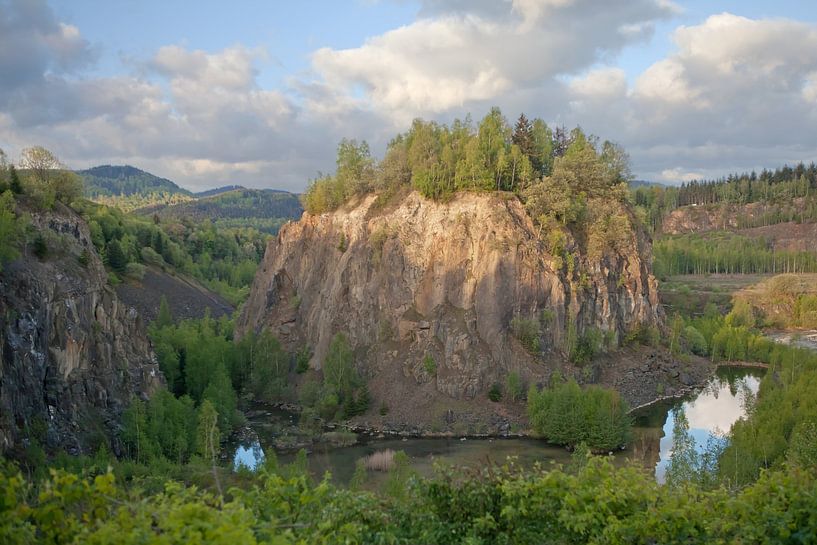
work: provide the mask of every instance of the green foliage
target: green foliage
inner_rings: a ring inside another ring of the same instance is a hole
[[[762,238],[745,236],[729,232],[712,232],[703,234],[691,234],[662,237],[653,244],[655,274],[662,278],[674,275],[689,274],[752,274],[798,272],[817,272],[817,255],[811,252],[775,250],[769,242]]]
[[[15,212],[15,201],[11,191],[6,190],[0,196],[0,271],[2,271],[3,264],[18,257],[19,253],[17,246],[22,239],[24,231],[24,224],[17,216]]]
[[[301,374],[305,373],[309,368],[309,364],[311,357],[311,352],[308,346],[304,346],[296,355],[296,362],[295,369],[296,373]]]
[[[540,339],[540,322],[534,319],[527,319],[520,316],[517,316],[512,319],[510,324],[512,333],[520,342],[524,348],[533,354],[538,354],[541,348]]]
[[[48,254],[49,250],[47,242],[45,238],[42,233],[38,233],[33,240],[32,249],[33,252],[36,257],[41,260],[46,258]]]
[[[106,246],[105,260],[108,266],[116,272],[121,274],[125,272],[126,267],[128,263],[128,259],[123,250],[119,241],[113,240]]]
[[[122,486],[113,472],[83,477],[56,469],[36,488],[10,466],[0,471],[0,537],[4,543],[16,544],[199,543],[226,545],[263,543],[276,545],[354,543],[517,544],[521,545],[607,543],[611,544],[760,543],[812,543],[816,538],[814,520],[817,504],[815,473],[796,469],[767,472],[755,483],[732,493],[723,489],[704,491],[693,484],[683,488],[658,486],[650,475],[634,467],[615,468],[609,460],[587,456],[569,474],[557,468],[520,472],[512,464],[467,471],[441,468],[430,479],[413,476],[404,456],[395,455],[395,465],[389,474],[384,497],[359,490],[366,474],[361,468],[353,491],[336,488],[328,479],[312,485],[301,462],[283,468],[271,463],[224,496],[198,487],[171,482],[154,491]]]
[[[511,371],[506,378],[505,390],[507,393],[509,399],[513,402],[521,400],[524,393],[524,385],[519,373],[515,371]]]
[[[706,339],[694,326],[690,325],[684,328],[683,339],[689,351],[698,356],[703,356],[708,353],[708,349]]]
[[[435,377],[437,372],[437,367],[436,363],[434,359],[431,355],[427,353],[423,359],[423,367],[426,373],[431,377]]]
[[[129,457],[139,462],[148,462],[163,458],[176,463],[185,463],[195,451],[195,432],[197,424],[197,416],[192,399],[186,396],[178,398],[164,388],[155,393],[147,403],[135,398],[123,415],[123,430],[122,435]]]
[[[112,269],[111,254],[120,274],[126,270],[128,263],[138,263],[160,267],[189,275],[235,304],[240,303],[247,295],[259,261],[263,255],[267,235],[250,228],[217,229],[210,222],[198,224],[185,220],[179,223],[156,223],[150,219],[127,214],[117,209],[102,206],[86,201],[80,201],[73,205],[88,222],[94,244],[100,253],[107,256],[106,261]]]
[[[159,329],[167,327],[172,326],[174,321],[172,315],[169,305],[165,296],[163,294],[160,299],[160,303],[157,318],[155,324],[156,328]]]
[[[578,337],[576,341],[573,349],[570,353],[570,360],[579,365],[583,365],[591,362],[603,347],[604,336],[600,330],[594,327],[587,327],[583,334]]]
[[[614,390],[593,386],[583,389],[573,380],[538,391],[533,386],[528,394],[528,413],[532,428],[550,442],[572,446],[585,442],[593,451],[607,451],[616,449],[628,443],[631,423],[627,405]]]
[[[695,480],[699,471],[695,439],[689,434],[689,423],[683,408],[673,410],[672,452],[666,472],[666,484],[671,487],[677,487],[691,483]]]
[[[499,402],[502,398],[502,393],[501,386],[495,382],[491,387],[488,392],[488,398],[493,402]]]

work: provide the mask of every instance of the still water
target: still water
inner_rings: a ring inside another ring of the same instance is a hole
[[[657,481],[663,482],[666,470],[672,451],[672,438],[676,410],[683,409],[689,423],[689,434],[695,439],[697,450],[701,453],[710,440],[717,440],[728,433],[733,423],[746,415],[747,408],[756,397],[764,370],[721,367],[703,389],[688,398],[658,403],[635,414],[635,437],[658,437],[658,451],[652,452],[653,460],[646,456],[642,457],[645,465],[653,464]]]
[[[687,398],[658,403],[635,413],[632,445],[628,449],[614,454],[614,463],[623,464],[633,461],[654,470],[658,481],[662,483],[672,449],[672,434],[675,410],[683,407],[690,425],[690,433],[696,441],[699,449],[703,449],[710,437],[716,437],[728,431],[733,423],[746,414],[747,403],[756,397],[762,372],[748,369],[721,368],[705,387]],[[517,465],[529,467],[538,462],[544,465],[554,462],[564,464],[570,462],[570,455],[564,448],[552,446],[541,440],[525,438],[491,439],[432,438],[389,439],[360,438],[360,443],[347,447],[333,447],[326,444],[314,444],[309,447],[308,465],[311,473],[318,478],[328,471],[336,483],[347,484],[354,473],[357,460],[384,450],[403,451],[408,455],[412,469],[421,475],[431,475],[435,462],[442,462],[459,467],[478,468],[491,463],[504,463],[509,456],[515,457]],[[258,435],[258,440],[246,440],[235,445],[233,464],[253,468],[264,460],[264,453],[275,451],[276,441],[292,427],[292,415],[279,411],[266,411],[250,417],[250,424]],[[294,461],[294,452],[277,452],[279,463]],[[371,475],[377,481],[379,475]]]

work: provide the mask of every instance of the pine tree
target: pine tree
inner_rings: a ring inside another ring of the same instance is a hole
[[[522,153],[532,159],[535,155],[535,151],[532,130],[532,124],[524,114],[521,114],[516,123],[512,136],[512,143],[518,146],[522,152]]]
[[[124,272],[128,261],[126,256],[123,251],[120,243],[116,240],[112,240],[107,246],[106,259],[109,266],[115,271],[122,274]]]

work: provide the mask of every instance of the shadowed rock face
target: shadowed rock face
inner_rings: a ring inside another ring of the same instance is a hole
[[[49,253],[42,261],[34,257],[30,249],[19,259],[6,265],[0,276],[0,452],[23,448],[31,438],[36,438],[49,450],[63,448],[73,453],[90,452],[107,442],[117,452],[120,446],[113,440],[123,411],[133,396],[146,397],[161,383],[162,379],[141,320],[135,310],[125,307],[107,283],[107,273],[94,249],[86,223],[71,210],[58,204],[55,210],[47,213],[31,211],[31,223],[48,241]],[[84,249],[88,264],[79,263]]]
[[[319,369],[332,337],[338,332],[346,333],[354,349],[361,369],[370,379],[399,366],[403,377],[422,383],[436,380],[436,390],[453,398],[471,398],[514,370],[530,381],[545,380],[556,363],[562,363],[570,322],[578,334],[593,326],[618,338],[640,325],[658,325],[662,320],[655,280],[650,271],[649,246],[643,237],[634,233],[621,253],[609,252],[593,263],[581,258],[580,245],[569,239],[567,249],[577,256],[574,268],[548,252],[540,234],[517,199],[509,195],[464,193],[447,203],[435,203],[413,193],[387,210],[374,210],[375,195],[334,213],[317,216],[306,214],[299,222],[287,224],[269,245],[236,329],[239,335],[268,328],[290,349],[307,345],[315,352],[310,365]],[[529,354],[512,333],[510,323],[516,316],[539,323],[539,353]],[[436,362],[436,377],[430,377],[421,361],[429,353]]]

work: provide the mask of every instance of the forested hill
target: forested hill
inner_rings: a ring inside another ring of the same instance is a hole
[[[238,185],[229,185],[225,186],[194,193],[194,197],[201,198],[210,197],[225,193],[236,190],[240,190],[247,189],[242,186]]]
[[[84,179],[86,194],[91,199],[101,196],[119,196],[146,195],[156,193],[179,194],[190,196],[190,192],[180,187],[172,181],[165,179],[131,166],[119,166],[103,165],[76,172]]]
[[[288,192],[266,189],[261,190],[240,188],[211,196],[171,205],[156,205],[136,210],[139,215],[156,215],[164,221],[175,221],[187,220],[195,222],[210,220],[218,227],[254,227],[260,231],[275,234],[280,226],[291,219],[298,219],[304,211],[297,195]]]

